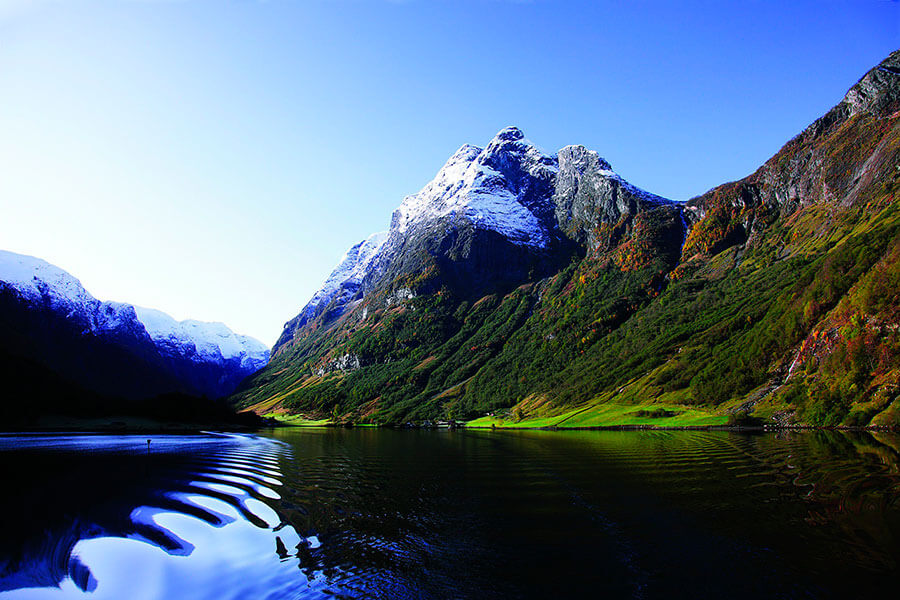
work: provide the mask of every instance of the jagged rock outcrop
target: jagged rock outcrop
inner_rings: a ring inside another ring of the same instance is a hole
[[[758,235],[779,216],[787,216],[806,206],[826,203],[850,206],[871,201],[881,190],[873,183],[889,181],[897,176],[895,165],[890,159],[894,150],[886,144],[900,105],[900,51],[896,51],[862,77],[836,106],[787,143],[776,155],[745,179],[720,186],[687,202],[685,215],[693,231],[686,244],[685,259],[698,253],[713,254],[725,248],[745,243]]]
[[[862,112],[867,112],[877,117],[887,116],[900,109],[900,51],[893,53],[878,65],[863,76],[848,92],[843,100],[838,106],[839,110],[846,107],[850,117]]]
[[[594,151],[578,145],[565,147],[558,152],[558,171],[552,200],[558,225],[570,238],[593,249],[608,241],[601,233],[600,226],[604,223],[617,223],[624,218],[630,218],[642,211],[665,207],[675,213],[679,213],[679,207],[668,200],[640,189],[630,184],[613,172],[611,166]]]

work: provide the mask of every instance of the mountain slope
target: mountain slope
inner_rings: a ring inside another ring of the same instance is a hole
[[[900,186],[900,51],[865,75],[838,105],[796,137],[754,173],[681,204],[638,190],[614,174],[603,159],[582,147],[566,147],[553,157],[540,152],[514,127],[503,131],[484,149],[464,145],[421,192],[406,199],[394,216],[386,241],[371,256],[357,286],[316,318],[289,323],[268,367],[247,381],[234,400],[259,412],[284,411],[362,421],[401,422],[409,419],[472,418],[488,412],[507,415],[504,421],[564,426],[600,425],[611,406],[635,422],[676,422],[679,415],[702,414],[817,424],[895,424],[900,411],[900,325],[898,318],[900,206],[896,194]]]
[[[92,392],[103,396],[139,399],[174,392],[220,397],[233,391],[239,380],[265,366],[269,351],[255,339],[235,335],[221,323],[177,322],[161,312],[121,303],[99,301],[89,294],[76,279],[66,272],[40,259],[0,250],[0,348],[6,356],[31,365],[28,370],[43,369],[75,385],[85,393]]]
[[[469,356],[499,315],[511,309],[494,310],[499,300],[525,282],[543,279],[587,258],[612,264],[622,286],[642,296],[662,285],[663,275],[677,262],[686,227],[677,204],[634,187],[615,174],[605,160],[581,146],[566,147],[556,156],[545,155],[514,128],[506,128],[483,149],[464,145],[419,193],[406,198],[394,214],[388,234],[366,258],[364,276],[354,278],[341,295],[328,292],[349,268],[345,260],[297,317],[289,322],[273,353],[272,366],[248,383],[239,401],[265,407],[305,405],[305,410],[330,412],[364,404],[371,414],[392,406],[399,419],[406,406],[432,406],[428,396],[459,383],[475,366],[425,380],[431,369],[415,369],[422,362],[447,369],[447,360],[435,361],[433,353]],[[493,340],[476,356],[479,367],[499,350],[502,343]],[[501,329],[513,331],[531,310],[524,305],[515,311],[517,323]],[[409,374],[416,381],[392,388],[383,384]],[[350,266],[356,253],[356,246],[347,254]]]

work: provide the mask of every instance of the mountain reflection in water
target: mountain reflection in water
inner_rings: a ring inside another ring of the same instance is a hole
[[[281,429],[266,435],[154,436],[148,452],[146,436],[0,436],[0,473],[4,486],[0,507],[0,598],[52,598],[89,595],[93,598],[294,598],[301,597],[436,598],[547,597],[670,598],[847,597],[888,590],[900,581],[900,439],[892,434],[803,432],[752,435],[693,431],[594,432]]]

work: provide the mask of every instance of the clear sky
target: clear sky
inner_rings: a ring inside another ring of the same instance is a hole
[[[386,226],[404,195],[418,191],[462,143],[485,144],[501,127],[516,125],[548,152],[576,142],[597,150],[630,182],[673,199],[688,199],[720,183],[745,176],[839,100],[857,79],[900,45],[900,5],[887,1],[738,2],[384,1],[0,0],[0,248],[44,258],[76,275],[94,296],[161,309],[180,319],[216,320],[270,344],[318,287],[349,246]]]

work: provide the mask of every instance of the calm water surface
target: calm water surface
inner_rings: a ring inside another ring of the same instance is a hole
[[[154,436],[148,452],[146,436],[0,436],[0,598],[291,598],[314,597],[379,598],[752,598],[843,598],[895,591],[900,579],[900,438],[891,435],[814,432],[746,435],[727,432],[556,432],[285,429],[262,435]]]

